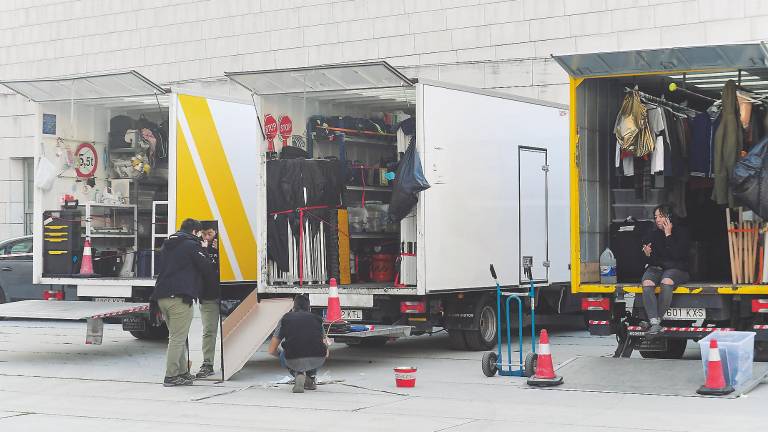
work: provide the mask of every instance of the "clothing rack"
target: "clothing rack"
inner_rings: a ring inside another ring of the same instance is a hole
[[[649,95],[638,90],[632,89],[628,87],[625,87],[625,92],[632,92],[637,91],[642,99],[647,102],[652,103],[656,105],[663,106],[674,110],[696,114],[700,114],[700,112],[689,107],[684,106],[668,101],[664,99]]]

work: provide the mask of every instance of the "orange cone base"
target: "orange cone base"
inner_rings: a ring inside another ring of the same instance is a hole
[[[531,386],[542,387],[551,387],[561,385],[564,381],[562,376],[557,376],[557,375],[553,378],[537,378],[535,375],[527,380],[527,384]]]
[[[731,386],[727,386],[720,388],[709,388],[704,385],[700,387],[697,391],[697,393],[702,395],[719,396],[726,395],[734,392],[734,388]]]

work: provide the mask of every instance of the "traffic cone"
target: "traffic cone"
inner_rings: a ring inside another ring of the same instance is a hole
[[[334,323],[343,322],[338,291],[337,283],[335,278],[331,278],[330,281],[327,310],[325,319],[326,323]]]
[[[697,394],[719,396],[728,394],[733,392],[734,388],[726,383],[723,371],[723,368],[716,338],[710,340],[709,356],[707,364],[705,384],[697,390]]]
[[[94,274],[93,268],[92,259],[91,243],[89,237],[84,241],[83,254],[79,274],[81,276],[90,276]]]
[[[536,370],[534,376],[528,379],[527,384],[532,386],[545,387],[561,385],[563,382],[563,377],[555,375],[554,371],[547,330],[543,329],[541,330],[539,344],[539,353],[538,351]]]

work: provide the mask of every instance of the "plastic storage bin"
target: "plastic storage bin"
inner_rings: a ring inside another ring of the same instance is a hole
[[[727,383],[735,388],[741,387],[752,379],[752,371],[754,352],[754,339],[755,333],[751,332],[731,331],[726,332],[717,331],[698,341],[700,347],[705,377],[708,361],[710,339],[716,339],[718,344],[725,377]]]

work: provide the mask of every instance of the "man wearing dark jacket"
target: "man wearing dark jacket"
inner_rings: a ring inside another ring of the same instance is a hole
[[[182,222],[180,230],[168,238],[164,243],[161,250],[162,260],[152,299],[156,301],[168,328],[169,335],[164,386],[192,385],[194,378],[189,372],[185,346],[193,316],[192,302],[201,296],[203,288],[214,277],[210,258],[202,247],[200,237],[201,223],[193,219],[187,219]]]
[[[643,238],[643,250],[648,264],[642,277],[643,293],[643,304],[650,323],[647,334],[651,336],[658,334],[661,330],[661,320],[671,305],[675,287],[688,281],[690,277],[688,272],[689,266],[688,261],[690,241],[687,228],[673,224],[674,217],[669,205],[659,205],[654,211],[654,216],[656,227]],[[657,302],[655,288],[660,285],[660,294]]]
[[[216,231],[212,228],[207,228],[202,231],[202,244],[210,258],[213,271],[213,277],[211,281],[204,286],[199,302],[199,306],[202,324],[202,340],[203,362],[195,377],[199,379],[205,378],[214,374],[213,368],[218,328],[220,317],[220,289],[218,271],[219,267],[218,240],[216,237]]]
[[[303,393],[305,389],[310,390],[316,390],[316,373],[318,368],[324,364],[328,353],[322,319],[317,315],[310,312],[310,301],[305,295],[297,295],[294,299],[294,307],[292,311],[285,314],[279,323],[273,335],[268,351],[271,355],[279,357],[282,365],[287,368],[295,378],[293,393]]]

